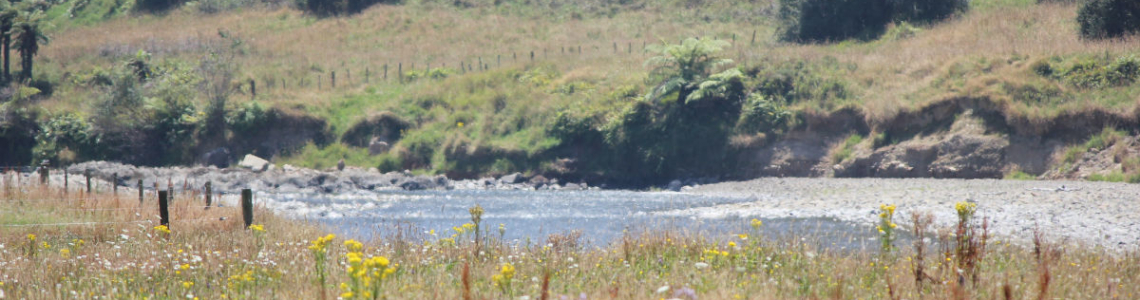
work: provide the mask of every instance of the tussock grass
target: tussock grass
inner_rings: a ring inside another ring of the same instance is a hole
[[[382,238],[356,246],[342,237],[327,238],[320,224],[284,219],[258,207],[254,221],[265,231],[244,229],[234,211],[222,209],[201,210],[189,196],[173,200],[171,234],[156,229],[152,199],[141,208],[132,196],[67,194],[27,185],[12,189],[0,202],[0,210],[32,214],[95,215],[107,222],[136,222],[87,226],[14,226],[8,218],[0,222],[0,265],[6,270],[0,278],[0,291],[12,298],[59,298],[105,296],[114,298],[157,297],[182,298],[347,298],[339,283],[354,284],[347,271],[353,257],[385,257],[392,272],[382,276],[378,297],[432,299],[541,297],[631,298],[696,297],[703,299],[869,298],[997,298],[1131,299],[1139,295],[1140,265],[1135,250],[1121,252],[1039,240],[1032,245],[1013,245],[985,235],[986,226],[966,241],[972,249],[955,248],[950,228],[922,230],[931,243],[918,239],[915,246],[895,245],[899,249],[885,254],[833,250],[812,246],[816,241],[798,239],[770,240],[756,232],[744,232],[725,238],[701,237],[666,230],[627,235],[621,240],[595,249],[580,243],[581,233],[551,235],[544,242],[522,244],[496,238],[502,232],[513,229],[480,223],[479,218],[448,232],[425,232],[405,227],[384,228]],[[965,262],[972,270],[967,279],[956,270]],[[916,229],[932,223],[915,218]],[[319,284],[320,269],[325,269],[325,284]],[[313,241],[323,237],[322,246],[313,247]],[[316,260],[315,253],[324,253],[326,260]],[[764,225],[753,220],[753,229]]]

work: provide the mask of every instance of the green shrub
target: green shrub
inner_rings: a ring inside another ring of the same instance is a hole
[[[736,131],[742,133],[772,132],[784,128],[791,119],[792,115],[791,111],[778,101],[771,100],[759,93],[754,93],[749,96],[743,107],[739,118],[736,124]]]
[[[1115,38],[1140,32],[1140,1],[1130,0],[1090,0],[1082,6],[1078,12],[1077,21],[1080,26],[1080,33],[1082,38],[1093,39]]]
[[[1018,170],[1011,172],[1004,177],[1004,179],[1009,180],[1036,180],[1036,176],[1029,174],[1019,170]]]
[[[1059,69],[1044,61],[1037,62],[1032,67],[1037,74],[1048,78],[1065,82],[1075,87],[1085,89],[1099,89],[1129,85],[1135,82],[1140,75],[1140,59],[1133,56],[1122,56],[1111,60],[1106,58],[1098,57],[1081,57],[1075,58],[1066,66]]]
[[[322,17],[333,16],[346,15],[358,13],[375,4],[386,3],[397,3],[400,1],[370,0],[298,0],[297,6],[305,11]]]
[[[891,22],[904,21],[915,23],[933,23],[947,18],[968,8],[968,2],[964,0],[780,0],[778,36],[781,40],[792,42],[830,42],[854,38],[868,40],[878,37]]]

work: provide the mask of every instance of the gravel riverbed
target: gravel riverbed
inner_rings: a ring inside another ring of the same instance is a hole
[[[847,179],[825,178],[764,178],[747,181],[715,183],[688,189],[690,193],[709,196],[750,198],[755,201],[695,209],[697,215],[711,217],[730,215],[770,217],[831,217],[860,224],[873,225],[876,221],[879,204],[897,204],[895,222],[908,229],[911,212],[932,213],[935,218],[935,227],[950,227],[955,221],[954,203],[961,201],[971,201],[978,204],[978,216],[989,218],[992,232],[1015,243],[1026,243],[1032,239],[1035,228],[1051,241],[1066,244],[1080,244],[1118,250],[1136,250],[1140,243],[1140,184],[1094,182],[932,179],[889,179],[869,178]]]

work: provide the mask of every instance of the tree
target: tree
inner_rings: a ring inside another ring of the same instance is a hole
[[[16,7],[10,2],[6,0],[0,0],[0,47],[2,47],[3,57],[3,67],[2,74],[0,74],[0,82],[5,82],[10,81],[10,53],[11,37],[10,32],[19,13]]]
[[[657,100],[661,97],[677,92],[677,101],[687,100],[688,95],[697,88],[702,79],[706,78],[713,69],[733,62],[731,60],[718,57],[716,54],[731,45],[726,41],[713,39],[700,39],[690,38],[685,40],[680,44],[650,46],[648,50],[661,54],[647,60],[645,65],[654,65],[655,67],[650,74],[650,80],[659,80],[659,84],[651,90],[647,96],[648,100]]]
[[[37,10],[20,12],[13,24],[13,26],[9,33],[14,39],[13,45],[20,54],[22,71],[21,76],[22,79],[28,79],[32,78],[33,62],[34,55],[37,55],[41,45],[48,44],[51,39],[46,35],[43,21],[43,13]]]

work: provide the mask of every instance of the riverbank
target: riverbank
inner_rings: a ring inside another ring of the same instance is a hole
[[[750,202],[703,208],[691,213],[707,217],[720,217],[726,215],[748,215],[764,217],[832,217],[861,224],[875,224],[880,204],[898,205],[898,215],[909,221],[911,212],[930,213],[935,217],[936,227],[950,227],[956,220],[954,204],[962,200],[978,203],[978,216],[990,219],[992,231],[1022,243],[1030,242],[1036,229],[1055,241],[1121,250],[1136,250],[1140,242],[1140,185],[1099,182],[935,179],[877,179],[762,178],[754,180],[703,185],[691,190],[695,194],[722,197],[741,197],[755,199]]]
[[[800,239],[778,242],[755,232],[738,234],[728,241],[710,242],[708,238],[667,231],[632,236],[600,248],[582,247],[580,234],[556,234],[524,244],[502,240],[495,233],[517,229],[476,222],[492,210],[471,209],[473,224],[456,224],[454,232],[413,232],[397,225],[384,225],[394,237],[360,242],[326,234],[322,225],[279,217],[265,208],[257,208],[254,226],[245,229],[235,211],[221,208],[202,210],[183,198],[172,201],[172,226],[159,228],[153,209],[104,193],[84,194],[27,184],[6,190],[0,200],[0,257],[0,299],[97,297],[116,298],[232,298],[365,299],[374,295],[394,299],[637,299],[654,298],[687,299],[919,298],[952,295],[964,299],[1008,298],[1127,299],[1140,295],[1140,287],[1126,283],[1138,281],[1136,256],[1055,241],[1038,244],[1040,252],[992,239],[977,257],[933,250],[918,255],[910,245],[900,245],[892,255],[827,250],[801,244]],[[40,224],[77,219],[98,224]],[[977,267],[959,272],[966,263]],[[752,223],[754,230],[767,224]]]

